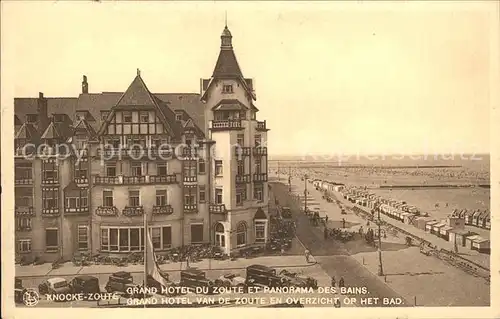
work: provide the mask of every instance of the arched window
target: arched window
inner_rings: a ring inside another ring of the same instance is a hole
[[[247,241],[247,226],[245,222],[242,222],[238,223],[236,231],[237,235],[237,246],[241,246],[246,245]]]
[[[219,247],[225,247],[225,236],[224,231],[225,231],[224,227],[225,226],[220,223],[217,223],[215,226],[214,230],[215,234],[215,245]]]

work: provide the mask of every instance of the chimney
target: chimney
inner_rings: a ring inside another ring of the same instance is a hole
[[[49,124],[48,111],[47,100],[44,96],[42,92],[39,92],[39,97],[37,101],[37,112],[39,116],[38,119],[38,129],[42,134],[48,126]]]
[[[82,88],[82,94],[88,94],[88,84],[86,75],[83,75]]]

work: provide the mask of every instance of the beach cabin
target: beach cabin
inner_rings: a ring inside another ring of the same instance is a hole
[[[478,223],[479,227],[484,228],[486,228],[486,222],[489,217],[489,212],[485,210],[484,210],[482,214],[480,215],[478,219]]]
[[[490,214],[492,213],[488,212],[487,216],[485,216],[484,221],[484,228],[490,230],[491,228],[491,218]]]
[[[416,225],[415,225],[417,228],[425,231],[426,229],[426,225],[428,222],[435,221],[435,220],[430,217],[420,217],[416,218]]]
[[[447,241],[449,241],[449,237],[450,237],[449,233],[453,228],[450,226],[446,225],[440,229],[439,232],[439,236]]]
[[[470,236],[467,236],[466,241],[466,247],[472,250],[476,250],[483,253],[488,253],[490,249],[490,240],[482,237],[478,235],[474,235]]]
[[[433,225],[432,227],[431,234],[433,234],[439,237],[440,235],[440,230],[441,228],[446,226],[446,223],[441,221],[441,222],[438,223]]]
[[[451,229],[449,232],[449,242],[453,243],[457,242],[457,246],[461,246],[462,247],[466,246],[466,240],[467,236],[470,236],[475,234],[470,232],[464,229]]]
[[[465,219],[458,217],[448,217],[446,220],[446,224],[454,229],[464,229],[465,227]]]
[[[483,213],[479,210],[477,210],[472,216],[472,224],[473,226],[477,226],[478,228],[479,224],[479,219],[482,214]]]
[[[464,212],[465,218],[465,224],[468,225],[472,225],[473,213],[474,215],[475,211],[466,211]]]

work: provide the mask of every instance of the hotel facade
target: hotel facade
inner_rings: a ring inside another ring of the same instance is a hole
[[[45,261],[69,260],[76,254],[83,252],[95,254],[126,254],[144,250],[143,219],[147,217],[155,250],[159,252],[186,245],[208,243],[219,246],[227,255],[247,246],[264,245],[269,240],[267,129],[265,121],[258,121],[254,81],[243,76],[233,50],[231,33],[226,25],[221,36],[221,48],[212,76],[200,80],[200,93],[150,93],[139,71],[125,92],[90,93],[88,79],[84,75],[80,95],[68,98],[46,97],[40,92],[38,98],[15,98],[15,230],[16,252],[18,256],[38,257]]]

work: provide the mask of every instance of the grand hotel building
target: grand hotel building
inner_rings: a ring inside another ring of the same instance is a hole
[[[179,246],[209,242],[220,247],[227,253],[252,245],[264,245],[268,239],[267,133],[266,122],[257,120],[256,98],[253,80],[243,76],[232,47],[232,36],[226,25],[221,36],[221,48],[212,76],[200,81],[200,93],[175,94],[150,92],[139,71],[125,92],[90,93],[87,77],[83,77],[81,92],[78,97],[62,98],[57,97],[19,98],[15,98],[15,187],[16,253],[50,261],[62,258],[67,260],[79,252],[126,254],[144,249],[142,219],[147,215],[155,249],[160,251]]]

